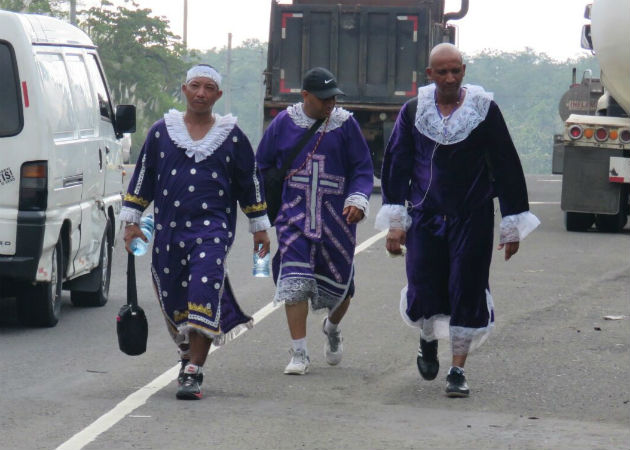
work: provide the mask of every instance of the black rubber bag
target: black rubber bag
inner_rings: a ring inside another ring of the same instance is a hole
[[[148,324],[144,310],[137,304],[137,295],[135,275],[135,258],[131,252],[128,256],[127,281],[127,303],[120,308],[117,318],[117,331],[119,347],[123,353],[133,356],[143,354],[146,350],[148,334]]]
[[[267,215],[272,225],[276,218],[280,208],[284,179],[286,175],[286,171],[273,167],[265,171],[263,177],[264,190],[267,209]]]

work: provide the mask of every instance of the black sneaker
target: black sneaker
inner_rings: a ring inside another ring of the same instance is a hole
[[[183,382],[184,378],[184,371],[185,367],[189,362],[189,360],[185,359],[183,359],[179,362],[181,362],[181,365],[177,379],[178,385],[179,386],[181,386]]]
[[[418,350],[417,363],[418,368],[421,375],[425,380],[432,380],[436,378],[439,370],[439,361],[437,356],[438,346],[438,340],[431,341],[427,341],[421,338],[419,348]]]
[[[186,400],[197,400],[202,398],[201,387],[203,380],[203,373],[200,372],[196,373],[183,373],[182,382],[177,391],[176,395],[177,399]]]
[[[465,375],[464,374],[464,370],[458,367],[451,367],[448,374],[446,378],[447,384],[446,389],[446,393],[448,397],[469,397],[469,388],[467,384]]]

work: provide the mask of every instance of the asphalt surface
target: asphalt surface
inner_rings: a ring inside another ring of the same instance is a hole
[[[630,227],[617,234],[565,232],[560,207],[560,177],[530,175],[528,182],[532,210],[543,224],[522,243],[519,253],[508,263],[495,251],[491,279],[497,319],[494,335],[478,352],[471,354],[465,367],[472,395],[466,399],[448,399],[444,394],[444,379],[451,359],[447,344],[440,343],[440,375],[432,382],[421,380],[415,367],[418,333],[401,322],[398,306],[400,290],[404,284],[403,259],[386,257],[382,238],[356,255],[356,296],[342,325],[345,353],[341,365],[330,368],[324,361],[320,314],[309,315],[308,342],[312,371],[304,377],[282,375],[288,359],[289,337],[282,308],[265,315],[273,294],[273,281],[251,277],[252,243],[245,220],[240,219],[236,242],[229,259],[229,272],[242,308],[259,318],[255,327],[210,355],[205,368],[204,400],[192,402],[175,400],[177,356],[151,288],[147,256],[137,260],[139,298],[149,317],[148,352],[133,358],[118,351],[114,316],[125,300],[125,251],[117,238],[109,303],[101,308],[74,308],[65,291],[61,322],[51,329],[24,328],[17,323],[14,299],[0,299],[0,449],[189,449],[193,448],[252,449],[630,449],[630,242]],[[372,222],[380,204],[380,194],[373,195],[370,218],[358,228],[360,244],[376,234]]]

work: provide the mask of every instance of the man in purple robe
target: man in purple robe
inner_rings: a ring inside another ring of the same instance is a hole
[[[269,239],[265,230],[271,226],[268,219],[259,173],[256,168],[253,150],[247,138],[236,124],[237,119],[230,114],[221,116],[212,112],[213,105],[223,95],[220,89],[221,77],[215,69],[206,65],[197,65],[189,70],[182,90],[187,102],[186,112],[171,110],[151,127],[140,154],[124,200],[120,218],[127,222],[124,238],[127,250],[133,238],[146,239],[137,225],[144,210],[153,202],[155,227],[151,269],[154,286],[170,333],[179,348],[182,365],[178,379],[177,399],[201,399],[202,370],[211,344],[220,345],[226,341],[226,335],[240,326],[252,327],[252,319],[243,313],[235,299],[226,272],[226,259],[234,239],[237,201],[249,220],[255,250],[261,243],[260,257],[269,252]]]
[[[273,259],[273,273],[277,288],[273,302],[284,303],[292,342],[291,359],[283,373],[304,375],[309,369],[310,361],[306,343],[306,325],[309,299],[314,310],[325,308],[329,311],[322,325],[326,337],[325,354],[327,363],[334,366],[341,361],[343,348],[339,324],[347,310],[354,291],[354,253],[356,242],[356,224],[367,216],[369,200],[373,185],[373,168],[368,147],[357,122],[348,111],[335,106],[336,96],[342,94],[332,73],[323,68],[313,68],[303,78],[302,102],[290,106],[275,118],[265,132],[257,151],[256,160],[262,172],[271,167],[280,168],[291,152],[310,127],[320,119],[325,120],[294,159],[286,175],[282,196],[282,205],[275,222],[279,248]]]
[[[485,341],[494,324],[494,311],[488,283],[492,249],[494,220],[494,196],[498,197],[502,216],[498,249],[505,249],[505,261],[518,251],[520,241],[540,223],[530,211],[525,180],[519,158],[499,109],[489,93],[478,86],[462,85],[465,69],[461,54],[453,44],[439,44],[431,52],[427,74],[434,84],[420,88],[417,98],[406,103],[401,110],[385,153],[382,174],[383,205],[376,218],[376,228],[388,231],[386,247],[391,254],[402,254],[406,246],[407,287],[403,289],[401,297],[401,315],[406,323],[421,329],[417,363],[421,376],[428,380],[435,379],[439,369],[437,339],[451,339],[452,364],[447,376],[446,394],[450,397],[467,397],[469,390],[463,368],[468,354]]]

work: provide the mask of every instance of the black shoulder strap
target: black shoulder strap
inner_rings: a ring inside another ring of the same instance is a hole
[[[323,118],[317,120],[308,130],[301,138],[299,141],[291,151],[288,157],[285,161],[281,169],[282,173],[286,173],[286,172],[294,160],[317,130],[321,125],[324,120]]]
[[[132,253],[128,253],[127,281],[127,304],[135,306],[138,304],[137,299],[136,281],[135,268],[135,257]]]

